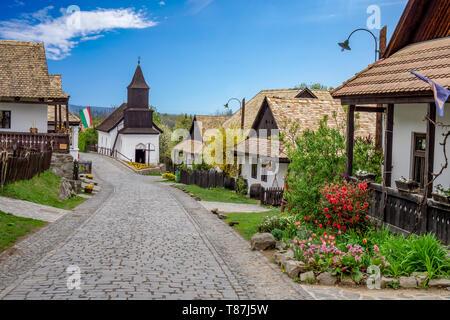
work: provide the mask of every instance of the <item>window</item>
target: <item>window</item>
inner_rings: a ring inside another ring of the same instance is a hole
[[[252,170],[251,175],[253,179],[257,179],[257,164],[252,164]]]
[[[267,169],[269,165],[266,163],[267,164],[262,164],[261,169],[261,181],[266,182],[267,182]]]
[[[0,111],[0,128],[10,129],[11,127],[11,120],[10,122],[11,115],[11,111]]]
[[[421,187],[423,187],[424,179],[425,158],[426,140],[426,134],[420,133],[413,133],[412,152],[412,180],[419,182]]]

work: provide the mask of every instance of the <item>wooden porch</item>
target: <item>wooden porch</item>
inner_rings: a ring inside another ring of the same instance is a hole
[[[57,153],[70,153],[70,144],[69,135],[64,133],[39,133],[17,132],[0,132],[0,149],[11,151],[22,148],[23,149],[38,151],[50,151]]]

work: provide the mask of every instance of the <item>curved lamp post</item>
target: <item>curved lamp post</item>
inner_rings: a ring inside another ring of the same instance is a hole
[[[240,109],[242,107],[242,103],[241,100],[240,100],[237,98],[230,98],[226,104],[223,106],[228,109],[229,109],[229,105],[230,101],[234,100],[238,102],[239,104]]]
[[[350,34],[347,39],[343,42],[338,43],[339,46],[341,47],[342,51],[349,50],[350,52],[351,48],[349,45],[350,38],[355,32],[360,31],[365,31],[371,34],[374,39],[375,43],[375,61],[379,60],[378,59],[378,55],[380,52],[378,49],[378,42],[377,38],[370,30],[362,28],[359,28],[350,33]]]

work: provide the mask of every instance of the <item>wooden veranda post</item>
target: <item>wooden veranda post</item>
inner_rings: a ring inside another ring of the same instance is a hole
[[[57,105],[55,105],[57,104],[53,105],[54,109],[54,123],[55,133],[57,130]]]
[[[59,128],[60,131],[62,127],[62,119],[61,110],[62,112],[61,104],[59,104],[58,106],[59,120],[58,118],[59,122],[58,120]]]
[[[353,175],[353,162],[354,140],[354,122],[355,116],[354,118],[355,110],[355,105],[351,105],[348,107],[347,122],[347,133],[346,150],[347,154],[346,163],[346,173],[347,177],[349,177]]]
[[[384,179],[386,187],[391,187],[392,167],[392,160],[393,138],[393,134],[394,112],[394,104],[388,104],[387,111],[386,125],[385,134],[385,150],[384,159],[385,157],[384,164]]]
[[[436,111],[436,106],[434,102],[432,103],[428,103],[427,108],[427,116],[429,120],[427,118],[426,136],[425,169],[424,186],[427,186],[425,196],[430,199],[433,188],[433,182],[432,184],[434,165],[434,160],[435,138],[435,131]]]
[[[66,120],[65,118],[66,123],[65,127],[68,133],[69,127],[69,105],[67,102],[66,107]]]

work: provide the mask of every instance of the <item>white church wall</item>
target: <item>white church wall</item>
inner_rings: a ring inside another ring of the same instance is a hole
[[[135,156],[135,151],[137,146],[141,144],[147,148],[148,144],[152,144],[151,148],[155,150],[150,152],[150,160],[148,157],[148,154],[146,154],[146,162],[149,159],[149,163],[155,165],[159,164],[159,135],[147,135],[143,134],[139,135],[131,134],[121,134],[120,136],[121,144],[119,149],[116,143],[116,149],[126,157],[132,160],[132,161],[136,161]]]

